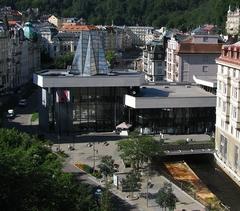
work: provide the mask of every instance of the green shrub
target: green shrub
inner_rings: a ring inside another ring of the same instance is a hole
[[[177,139],[176,144],[181,145],[186,145],[187,143],[187,141],[185,140],[178,140]]]
[[[101,179],[102,177],[101,172],[100,171],[96,171],[92,173],[92,176],[96,177],[97,179]]]
[[[36,122],[34,121],[38,120],[39,116],[39,114],[37,113],[33,113],[31,117],[31,122]]]
[[[68,155],[63,151],[58,151],[57,154],[63,158],[66,158],[70,156]]]
[[[83,170],[86,172],[91,174],[93,172],[93,168],[87,165],[88,164],[83,164]]]

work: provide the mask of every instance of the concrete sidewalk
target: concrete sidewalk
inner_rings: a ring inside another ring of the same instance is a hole
[[[129,193],[122,192],[113,187],[112,192],[118,196],[122,199],[128,201],[131,205],[136,206],[138,210],[151,211],[156,211],[161,209],[155,202],[155,195],[162,186],[163,186],[164,182],[170,182],[166,178],[154,172],[151,178],[151,182],[153,185],[153,187],[149,188],[149,195],[151,199],[149,199],[149,207],[147,207],[147,203],[146,198],[142,195],[145,195],[147,191],[146,186],[147,188],[147,178],[145,174],[142,178],[143,182],[142,183],[142,188],[139,195],[141,196],[138,200],[133,201],[129,201],[126,197]],[[78,162],[88,164],[89,166],[93,166],[93,147],[88,147],[86,142],[84,143],[75,143],[75,151],[68,151],[68,144],[61,144],[61,149],[65,151],[70,156],[67,160],[67,165],[73,165]],[[179,188],[173,184],[172,186],[174,193],[178,199],[176,211],[181,211],[184,209],[188,211],[197,210],[201,211],[205,210],[204,206],[192,198]],[[120,172],[124,171],[124,169],[120,158],[117,149],[116,141],[109,141],[109,146],[104,146],[103,142],[95,143],[95,149],[99,150],[95,157],[96,167],[99,162],[102,156],[107,155],[111,155],[115,161],[116,164],[117,162],[120,166]],[[99,183],[99,180],[94,178],[91,177],[91,180],[95,179],[96,183]],[[54,148],[58,145],[54,145],[53,148]]]
[[[207,141],[211,139],[211,138],[212,137],[207,134],[194,134],[178,135],[173,135],[165,134],[164,133],[163,138],[166,141],[164,142],[168,142],[180,140],[186,140],[188,139],[194,141]],[[154,137],[156,140],[160,140],[160,135],[154,135]]]

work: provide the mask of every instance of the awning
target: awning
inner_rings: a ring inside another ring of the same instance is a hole
[[[115,127],[117,128],[115,129],[128,129],[133,125],[129,124],[125,123],[127,122],[123,122]]]

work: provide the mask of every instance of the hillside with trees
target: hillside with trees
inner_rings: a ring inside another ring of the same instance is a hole
[[[111,24],[113,20],[115,25],[152,25],[158,27],[163,26],[176,27],[184,29],[193,28],[199,25],[206,23],[216,24],[223,28],[225,22],[226,14],[229,4],[230,4],[234,7],[240,4],[239,0],[162,0],[17,0],[13,1],[5,0],[0,0],[0,6],[11,5],[18,9],[23,11],[30,7],[39,8],[41,14],[53,14],[64,17],[82,17],[86,19],[89,24]]]

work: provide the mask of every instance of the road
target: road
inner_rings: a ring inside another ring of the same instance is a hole
[[[38,128],[36,124],[31,124],[31,117],[34,112],[37,112],[38,108],[37,107],[37,99],[38,94],[36,90],[27,100],[28,105],[24,107],[20,107],[18,106],[14,108],[14,110],[16,115],[15,118],[11,119],[9,119],[5,118],[3,122],[3,127],[10,128],[15,128],[20,130],[21,131],[27,132],[33,134],[39,133],[38,132]]]
[[[68,162],[66,162],[63,169],[65,173],[66,172],[74,174],[79,181],[83,182],[95,187],[101,185],[97,180],[87,175],[87,174],[80,170],[75,167]],[[111,201],[116,211],[139,211],[135,205],[132,205],[123,199],[114,194],[111,194]]]

